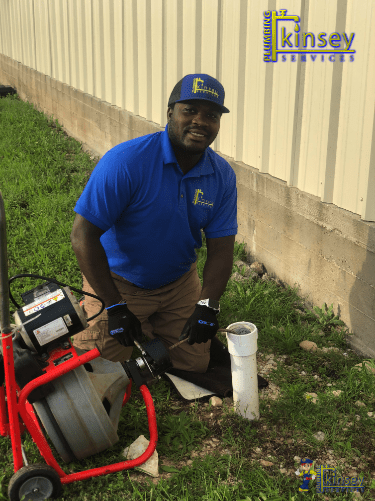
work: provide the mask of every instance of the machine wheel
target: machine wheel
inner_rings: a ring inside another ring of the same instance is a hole
[[[8,488],[8,494],[10,501],[43,501],[49,499],[56,499],[62,492],[62,487],[60,478],[55,470],[51,466],[44,464],[36,464],[23,467],[14,474],[11,479]]]

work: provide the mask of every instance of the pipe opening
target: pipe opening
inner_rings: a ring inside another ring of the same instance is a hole
[[[231,327],[231,330],[235,331],[236,335],[247,335],[251,333],[251,329],[247,327]]]

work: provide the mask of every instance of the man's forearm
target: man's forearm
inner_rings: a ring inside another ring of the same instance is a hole
[[[226,288],[227,284],[232,272],[233,260],[233,255],[224,258],[219,255],[217,256],[212,256],[208,258],[205,264],[203,272],[203,282],[202,291],[200,299],[209,299],[220,300],[220,299]]]
[[[81,271],[95,292],[104,302],[106,308],[118,302],[122,299],[118,290],[113,281],[110,271],[106,254],[102,245],[99,239],[86,237],[71,239],[73,249],[75,253]]]

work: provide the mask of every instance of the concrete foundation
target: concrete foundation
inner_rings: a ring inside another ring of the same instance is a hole
[[[350,339],[353,348],[362,355],[375,359],[375,223],[364,222],[359,216],[330,204],[322,203],[319,198],[305,193],[251,167],[222,155],[231,165],[237,175],[238,201],[238,222],[239,228],[236,241],[245,242],[250,261],[257,259],[264,264],[268,273],[291,285],[298,285],[300,294],[308,298],[310,305],[334,304],[334,310],[354,334]],[[21,99],[33,103],[37,109],[58,120],[67,133],[82,143],[85,149],[98,156],[102,156],[108,149],[124,141],[164,129],[158,125],[53,79],[0,54],[0,84],[14,86]]]

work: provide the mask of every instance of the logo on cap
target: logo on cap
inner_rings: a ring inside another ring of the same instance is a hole
[[[193,82],[192,91],[194,93],[201,92],[213,94],[216,98],[220,98],[219,97],[217,90],[213,89],[209,88],[211,87],[204,86],[204,80],[200,78],[196,77],[198,78],[194,78]],[[200,82],[203,86],[199,86]]]

